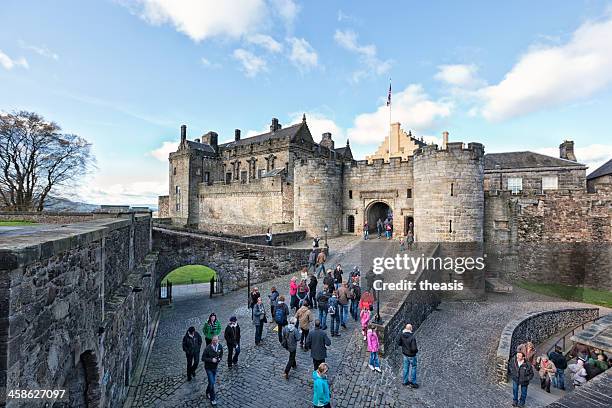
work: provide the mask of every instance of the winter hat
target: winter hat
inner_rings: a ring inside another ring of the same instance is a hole
[[[231,316],[233,317],[230,317],[229,321],[232,322],[236,322],[237,320],[236,316]]]

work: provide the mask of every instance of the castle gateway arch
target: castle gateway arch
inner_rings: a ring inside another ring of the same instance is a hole
[[[366,207],[365,216],[368,223],[370,232],[376,232],[376,224],[378,219],[384,222],[388,217],[391,221],[393,218],[393,211],[391,207],[387,202],[380,200],[371,203]]]

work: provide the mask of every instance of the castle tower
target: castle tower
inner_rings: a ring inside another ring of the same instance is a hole
[[[415,238],[421,242],[483,242],[484,192],[484,146],[479,143],[469,143],[465,149],[462,142],[448,142],[445,149],[438,150],[437,145],[430,145],[416,150],[414,156],[414,194]]]
[[[308,236],[324,236],[324,226],[328,224],[328,236],[341,234],[343,177],[343,167],[341,163],[324,159],[310,159],[303,162],[295,162],[294,173],[294,230],[305,230]]]

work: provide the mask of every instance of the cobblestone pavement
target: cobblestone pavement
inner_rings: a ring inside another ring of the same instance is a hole
[[[367,353],[356,322],[350,321],[347,330],[341,330],[341,338],[334,338],[328,351],[329,375],[334,407],[485,407],[510,406],[511,389],[494,384],[493,359],[501,330],[509,320],[529,311],[570,305],[516,288],[513,295],[490,294],[486,302],[444,302],[421,326],[416,333],[419,344],[419,390],[401,386],[401,356],[397,352],[388,358],[381,359],[382,374],[371,372],[367,366]],[[312,361],[309,354],[298,349],[296,371],[292,370],[288,381],[281,376],[289,354],[278,343],[277,334],[268,326],[264,331],[263,346],[254,346],[254,330],[247,307],[246,289],[211,299],[204,297],[183,297],[171,306],[162,309],[155,341],[143,373],[134,392],[133,407],[205,407],[210,405],[205,396],[206,376],[201,363],[194,381],[187,383],[185,372],[186,363],[181,347],[181,340],[187,328],[192,325],[200,330],[211,311],[215,311],[225,327],[230,315],[237,315],[243,335],[239,366],[228,370],[225,360],[219,365],[217,389],[219,405],[226,407],[310,407],[312,392]],[[360,254],[354,247],[359,241],[352,237],[330,239],[332,254],[329,264],[341,262],[345,271],[360,263]],[[289,275],[257,285],[265,298],[274,284],[287,298]],[[541,406],[536,399],[528,397],[529,407]],[[530,393],[539,391],[531,386]]]

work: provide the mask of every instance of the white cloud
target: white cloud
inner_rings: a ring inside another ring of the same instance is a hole
[[[227,36],[233,38],[237,38],[250,33],[252,29],[261,25],[269,9],[263,0],[237,0],[227,1],[205,0],[137,0],[135,11],[140,17],[149,23],[154,25],[171,24],[180,32],[187,35],[194,41],[198,42],[211,37],[220,36]],[[134,9],[134,4],[127,1],[126,6]]]
[[[365,77],[372,74],[381,75],[387,73],[390,69],[392,64],[391,60],[382,61],[377,56],[377,48],[374,44],[362,45],[358,44],[358,35],[352,30],[336,30],[334,37],[334,39],[338,45],[345,49],[358,55],[363,68],[354,72],[352,78],[354,82],[358,82]]]
[[[164,141],[160,147],[149,152],[148,155],[151,156],[160,161],[166,163],[168,162],[169,154],[176,151],[180,142],[170,141]]]
[[[524,54],[499,84],[482,88],[479,93],[485,101],[480,113],[488,120],[499,121],[558,105],[565,102],[577,100],[588,97],[612,83],[612,16],[603,20],[586,22],[577,29],[566,44],[557,46],[535,46]]]
[[[392,121],[402,123],[404,129],[422,131],[431,129],[439,119],[447,117],[451,114],[453,107],[452,103],[444,100],[434,101],[425,93],[421,85],[411,84],[402,91],[392,95]],[[378,143],[384,140],[389,131],[389,111],[384,100],[375,112],[359,114],[355,119],[353,127],[348,130],[348,136],[350,140],[363,144]]]
[[[289,56],[290,61],[301,71],[306,71],[317,66],[318,64],[318,56],[316,52],[310,44],[305,39],[292,37],[287,39],[287,40],[291,46],[291,52]]]
[[[471,64],[455,64],[451,65],[442,65],[438,66],[438,71],[433,78],[453,86],[464,88],[471,88],[483,85],[482,81],[477,76],[478,66]]]
[[[253,77],[262,72],[267,71],[267,64],[265,60],[255,55],[249,51],[242,49],[236,49],[233,53],[233,57],[241,63],[246,76],[249,77]]]
[[[596,144],[592,144],[590,145],[581,147],[575,145],[574,150],[577,161],[588,166],[587,174],[588,174],[595,170],[609,160],[612,156],[612,145]],[[546,147],[533,150],[536,152],[554,157],[559,157],[559,147]]]
[[[203,66],[207,68],[221,68],[222,65],[219,63],[210,61],[210,60],[204,57],[201,57],[200,62],[202,65]]]
[[[278,14],[284,21],[289,28],[292,25],[300,10],[300,6],[296,2],[292,0],[271,0],[271,6]]]
[[[10,70],[16,67],[21,67],[27,69],[30,67],[27,61],[23,56],[17,59],[13,59],[6,54],[0,50],[0,65],[6,69],[6,70]]]
[[[41,46],[29,45],[27,44],[22,41],[20,41],[21,47],[25,49],[30,50],[36,53],[41,56],[55,60],[59,60],[59,55],[51,50],[45,46]]]
[[[255,34],[246,38],[247,42],[260,46],[264,48],[270,52],[276,53],[281,52],[283,48],[282,44],[277,41],[269,35],[261,34]]]

